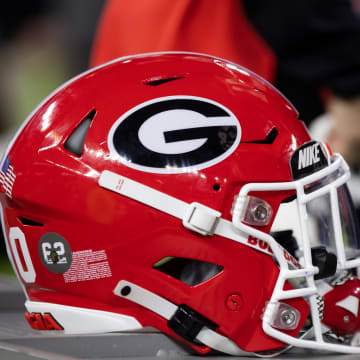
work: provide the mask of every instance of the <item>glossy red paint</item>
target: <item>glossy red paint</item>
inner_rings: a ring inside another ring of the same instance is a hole
[[[113,290],[120,280],[125,279],[145,288],[177,304],[186,304],[219,326],[217,331],[227,336],[247,351],[260,351],[279,347],[284,344],[264,334],[261,325],[261,314],[272,293],[278,274],[278,268],[270,256],[219,236],[203,237],[184,228],[179,220],[152,208],[99,187],[98,180],[102,170],[110,170],[189,203],[195,201],[222,212],[224,219],[231,220],[231,206],[234,196],[244,184],[251,182],[275,182],[292,180],[288,160],[298,146],[311,139],[290,103],[270,85],[245,69],[215,58],[190,54],[157,54],[119,60],[81,75],[63,86],[42,103],[30,117],[16,138],[8,153],[16,175],[11,198],[2,191],[0,197],[3,208],[4,228],[9,245],[8,235],[11,227],[19,227],[24,234],[36,277],[34,282],[23,281],[29,300],[103,310],[133,316],[144,326],[150,325],[178,338],[168,327],[165,319],[127,300],[114,295]],[[241,142],[233,153],[222,161],[208,168],[179,174],[155,174],[143,172],[126,166],[111,156],[107,142],[109,131],[119,117],[137,105],[155,98],[182,95],[206,98],[223,105],[237,117],[242,131]],[[112,276],[86,281],[65,282],[63,274],[55,274],[44,267],[39,254],[39,239],[48,232],[60,234],[70,246],[72,253],[90,249],[95,252],[105,250]],[[190,286],[153,268],[153,264],[167,256],[195,259],[221,265],[224,271],[197,286]],[[81,158],[64,149],[64,143],[86,115],[94,110],[96,114],[89,129]],[[259,194],[272,206],[275,214],[282,199],[289,196],[289,192]],[[302,319],[299,328],[289,333],[295,336],[308,315],[308,306],[302,298],[288,302],[301,311]],[[241,294],[243,304],[238,311],[231,311],[226,304],[228,297],[236,293]],[[158,86],[145,85],[147,80],[180,76],[184,77]],[[264,139],[275,126],[279,134],[272,144],[248,143]],[[18,217],[24,217],[39,222],[42,226],[25,225]],[[210,348],[187,344],[203,354]],[[217,190],[212,189],[215,183],[220,185]],[[271,223],[263,230],[270,231]]]
[[[352,335],[360,330],[360,316],[359,312],[360,292],[360,280],[356,278],[352,278],[340,285],[336,285],[333,290],[330,291],[324,295],[324,304],[323,323],[333,330],[337,335]],[[348,309],[345,307],[341,306],[341,302],[348,299],[354,306]],[[354,311],[349,311],[351,309]]]

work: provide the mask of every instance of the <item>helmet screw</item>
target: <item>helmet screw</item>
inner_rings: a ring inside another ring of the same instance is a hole
[[[281,322],[287,327],[292,326],[296,319],[296,314],[291,310],[286,310],[281,313],[280,318]]]
[[[121,294],[122,296],[126,296],[130,294],[131,290],[131,287],[129,286],[124,286],[121,290]]]
[[[258,205],[255,209],[254,211],[254,215],[257,220],[263,221],[267,218],[268,212],[266,208],[262,205]]]
[[[345,316],[344,316],[343,320],[345,323],[349,323],[350,319],[348,315],[347,315]]]
[[[243,305],[243,300],[241,296],[241,295],[235,293],[230,295],[229,295],[226,300],[226,306],[228,310],[233,311],[238,311]]]

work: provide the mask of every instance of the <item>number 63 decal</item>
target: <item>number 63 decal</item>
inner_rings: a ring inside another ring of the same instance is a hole
[[[30,255],[26,241],[25,235],[19,227],[11,227],[9,233],[9,241],[13,256],[15,262],[20,275],[25,282],[30,283],[34,283],[36,278],[36,274],[34,268]],[[21,250],[24,262],[24,265],[21,260],[20,255],[18,250]],[[16,243],[16,240],[18,240],[19,248]]]

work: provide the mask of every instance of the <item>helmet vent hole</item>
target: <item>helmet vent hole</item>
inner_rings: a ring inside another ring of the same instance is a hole
[[[219,191],[220,189],[220,185],[217,183],[216,182],[213,186],[213,190],[215,191]]]
[[[64,144],[64,148],[71,153],[78,157],[81,157],[83,150],[86,136],[93,119],[95,117],[96,111],[92,110],[81,122],[73,131]]]
[[[20,216],[18,216],[18,220],[20,221],[22,225],[31,226],[35,226],[42,227],[43,225],[43,224],[36,221],[32,220],[31,219]]]
[[[153,268],[162,272],[176,279],[181,281],[190,286],[194,286],[202,283],[220,273],[223,269],[223,267],[219,265],[207,262],[196,260],[183,258],[171,257],[165,257],[152,266]]]
[[[161,78],[159,77],[146,80],[144,82],[145,85],[154,86],[162,85],[162,84],[180,79],[184,78],[186,76],[174,76],[176,77],[171,77]]]
[[[249,141],[244,141],[244,143],[262,144],[266,144],[269,145],[273,144],[279,133],[275,126],[273,127],[269,133],[267,135],[265,139]]]

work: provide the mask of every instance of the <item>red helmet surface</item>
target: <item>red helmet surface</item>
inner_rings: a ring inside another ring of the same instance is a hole
[[[304,250],[305,264],[299,264],[300,257],[267,238],[280,204],[297,193],[297,186],[252,189],[246,197],[253,208],[236,223],[242,189],[249,184],[296,184],[312,175],[306,169],[316,173],[327,169],[313,167],[330,155],[322,145],[312,141],[293,107],[276,89],[256,75],[235,64],[209,56],[187,53],[161,53],[122,58],[87,72],[71,80],[48,97],[29,117],[13,140],[1,164],[1,199],[4,230],[10,259],[27,295],[27,318],[34,328],[62,330],[71,333],[129,330],[151,325],[205,354],[212,348],[235,354],[239,351],[258,352],[282,348],[292,339],[296,342],[310,311],[308,287],[300,288],[298,295],[284,274],[284,266],[294,274],[310,266],[311,282],[316,272]],[[280,321],[289,321],[290,326],[271,324],[282,335],[277,337],[264,329],[264,310],[269,302],[281,304],[272,314],[284,311]],[[274,299],[275,291],[293,295]],[[298,154],[296,165],[290,162]]]
[[[356,278],[351,278],[339,284],[335,284],[334,289],[328,292],[324,296],[324,302],[323,323],[327,326],[335,331],[340,336],[346,336],[350,334],[358,333],[360,330],[359,307],[360,295],[360,281]]]

